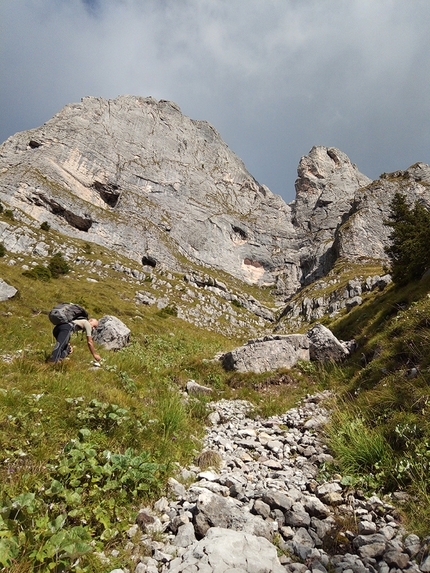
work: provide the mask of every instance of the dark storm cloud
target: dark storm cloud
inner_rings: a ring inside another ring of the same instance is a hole
[[[429,34],[426,27],[430,14],[430,3],[426,0],[348,0],[129,0],[7,0],[0,5],[0,71],[1,141],[15,132],[40,125],[65,105],[89,94],[110,98],[126,93],[175,100],[187,116],[210,121],[233,150],[242,158],[253,176],[289,201],[293,198],[297,161],[315,145],[339,146],[368,177],[376,178],[382,172],[405,168],[417,161],[430,162]]]

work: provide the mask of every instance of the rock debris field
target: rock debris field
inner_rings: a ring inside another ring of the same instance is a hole
[[[252,418],[252,406],[244,401],[221,401],[211,403],[210,422],[199,464],[212,462],[212,468],[203,472],[197,465],[181,470],[177,478],[169,480],[170,494],[158,500],[152,508],[142,508],[129,532],[128,548],[134,557],[134,573],[228,573],[232,572],[265,573],[308,572],[363,573],[430,572],[429,538],[422,540],[404,530],[396,507],[374,495],[367,499],[342,486],[339,479],[323,479],[319,476],[321,465],[332,460],[322,438],[321,429],[328,419],[329,414],[324,405],[328,392],[305,398],[298,407],[268,419]],[[129,569],[114,569],[115,573],[126,573]]]

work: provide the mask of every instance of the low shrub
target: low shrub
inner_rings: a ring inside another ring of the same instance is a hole
[[[67,262],[61,253],[54,254],[49,263],[48,266],[53,278],[57,278],[61,275],[66,274],[71,270]]]
[[[157,316],[161,318],[166,318],[170,316],[172,316],[177,317],[178,313],[178,309],[177,309],[176,305],[169,305],[161,309],[157,312]]]
[[[41,265],[37,265],[29,270],[21,273],[26,277],[30,278],[34,280],[39,280],[43,282],[48,282],[52,278],[52,274],[49,268],[45,267]]]

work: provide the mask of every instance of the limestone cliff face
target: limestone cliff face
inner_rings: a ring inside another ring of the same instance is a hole
[[[274,283],[285,267],[284,252],[294,238],[290,207],[251,176],[240,159],[229,149],[212,126],[204,121],[194,121],[183,115],[175,103],[122,95],[115,100],[87,97],[78,104],[68,105],[42,127],[17,134],[6,141],[0,149],[0,198],[40,221],[47,220],[55,228],[113,248],[134,259],[179,269],[181,256],[226,271],[239,279],[259,284]]]
[[[296,199],[292,207],[293,222],[300,237],[300,266],[305,283],[309,282],[324,275],[331,267],[334,261],[334,254],[332,248],[336,232],[350,211],[356,194],[359,189],[371,183],[371,180],[359,172],[357,168],[344,153],[337,149],[318,146],[312,148],[309,154],[301,158],[298,168],[298,177],[296,181]]]
[[[396,189],[405,189],[414,196],[428,200],[429,167],[419,164],[410,172],[373,183],[358,171],[345,154],[335,148],[315,147],[299,162],[296,200],[289,205],[250,175],[243,163],[227,146],[213,127],[205,121],[195,121],[183,115],[176,103],[150,98],[121,96],[113,100],[86,96],[80,103],[68,105],[41,127],[14,135],[0,147],[0,200],[9,208],[15,208],[40,223],[44,221],[63,233],[103,245],[145,265],[158,265],[174,271],[186,271],[190,261],[224,271],[242,281],[262,285],[276,285],[278,294],[289,297],[304,284],[324,275],[338,256],[383,258],[387,232],[381,223],[388,213],[389,200]]]
[[[343,257],[349,259],[357,259],[364,257],[378,259],[384,258],[384,246],[388,244],[390,229],[382,223],[388,218],[390,210],[389,206],[396,192],[404,193],[411,205],[418,200],[430,209],[430,167],[423,163],[417,163],[406,170],[382,175],[380,179],[359,190],[355,195],[350,212],[344,224],[340,226],[336,233],[334,247],[334,257]]]

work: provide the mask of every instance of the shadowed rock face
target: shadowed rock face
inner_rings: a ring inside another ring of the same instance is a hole
[[[68,105],[41,127],[14,135],[0,147],[0,199],[10,206],[19,209],[39,222],[46,221],[54,228],[66,234],[103,245],[134,260],[179,271],[185,270],[184,256],[191,261],[225,271],[243,281],[260,285],[276,285],[279,294],[290,295],[303,285],[326,273],[337,256],[383,258],[384,234],[380,242],[355,238],[356,234],[362,237],[366,229],[379,233],[386,213],[376,210],[380,190],[357,192],[371,183],[349,160],[345,154],[335,148],[315,147],[300,162],[296,184],[297,198],[290,206],[250,175],[243,163],[227,146],[213,127],[205,121],[195,121],[183,115],[174,102],[131,96],[121,96],[113,100],[86,96],[80,103]],[[425,195],[429,169],[416,167],[414,188]],[[350,219],[353,215],[352,235],[344,225]],[[396,183],[386,180],[386,184],[396,188]]]

